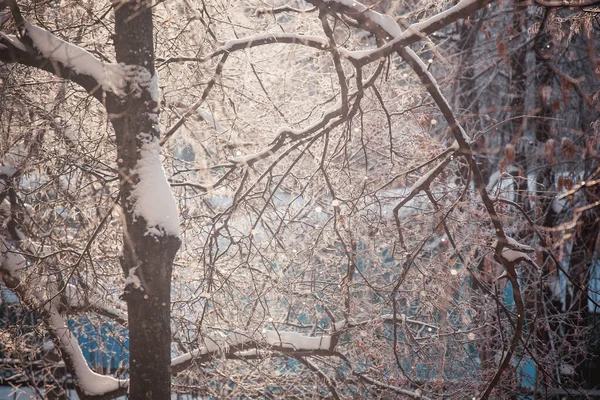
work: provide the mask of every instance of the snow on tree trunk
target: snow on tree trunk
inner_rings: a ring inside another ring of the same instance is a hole
[[[159,148],[156,144],[160,135],[158,127],[158,93],[154,62],[152,9],[148,7],[141,7],[136,3],[125,3],[115,8],[115,47],[118,62],[139,67],[139,73],[128,80],[128,95],[121,100],[115,99],[106,105],[117,137],[117,148],[121,185],[121,203],[126,222],[122,266],[128,282],[124,297],[128,305],[130,356],[130,399],[169,399],[171,388],[170,360],[171,356],[170,299],[172,263],[180,244],[177,208],[159,160]]]

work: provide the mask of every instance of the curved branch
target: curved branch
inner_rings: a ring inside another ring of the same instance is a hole
[[[60,39],[45,29],[32,25],[24,19],[15,0],[6,0],[9,5],[13,18],[17,24],[19,32],[19,38],[0,33],[0,60],[9,63],[15,63],[40,69],[77,83],[98,100],[104,103],[106,95],[120,95],[125,86],[128,69],[118,64],[104,63],[84,49]]]
[[[351,51],[346,55],[347,59],[358,67],[388,56],[457,21],[468,17],[478,10],[493,2],[493,0],[462,0],[456,5],[421,22],[410,25],[403,33],[397,33],[400,28],[396,22],[388,16],[376,12],[357,1],[334,0],[330,1],[318,0],[306,0],[316,6],[326,7],[333,12],[337,12],[355,20],[360,24],[361,28],[374,34],[382,40],[390,40],[383,46],[376,49],[364,51]]]
[[[258,35],[236,39],[229,40],[216,50],[204,56],[198,57],[172,57],[165,59],[161,58],[157,59],[161,66],[165,64],[176,62],[205,62],[213,58],[236,51],[241,50],[254,48],[260,46],[279,43],[284,44],[296,44],[303,45],[320,50],[328,49],[328,41],[322,37],[316,36],[307,36],[296,33],[268,33],[266,34]],[[337,49],[343,54],[348,55],[349,53],[343,49]]]
[[[222,355],[233,358],[254,355],[261,349],[288,354],[294,357],[324,355],[335,355],[334,349],[335,343],[330,335],[311,337],[295,332],[274,331],[270,330],[264,333],[232,332],[223,340],[216,341],[210,338],[204,338],[204,346],[172,359],[171,370],[173,375],[177,375],[194,363],[204,363],[212,360]]]
[[[60,312],[60,302],[57,297],[47,302],[47,298],[53,296],[52,290],[58,285],[48,277],[37,275],[29,278],[26,285],[21,278],[21,274],[28,268],[25,257],[8,243],[0,235],[0,278],[8,288],[16,293],[24,304],[31,308],[36,308],[39,314],[44,322],[55,345],[59,350],[67,368],[72,375],[75,387],[80,398],[88,400],[107,400],[127,394],[128,381],[114,378],[110,376],[98,374],[91,370],[84,357],[76,338],[72,334],[65,319]]]

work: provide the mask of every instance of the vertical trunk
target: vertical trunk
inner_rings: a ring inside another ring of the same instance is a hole
[[[121,184],[121,202],[126,222],[124,229],[124,247],[122,264],[125,275],[131,278],[134,273],[141,285],[128,285],[124,297],[128,304],[130,368],[130,399],[170,399],[171,386],[170,363],[171,356],[170,351],[171,334],[170,323],[170,288],[172,263],[180,242],[178,237],[169,234],[159,235],[148,234],[148,222],[143,217],[134,214],[135,206],[131,194],[140,178],[136,173],[136,166],[141,156],[140,150],[148,141],[157,140],[160,134],[157,126],[158,106],[150,88],[141,86],[136,93],[130,91],[135,88],[129,87],[129,95],[120,100],[116,100],[107,105],[116,134],[118,161]],[[154,75],[153,25],[151,4],[142,2],[124,2],[115,6],[115,48],[118,62],[137,67],[143,72]]]

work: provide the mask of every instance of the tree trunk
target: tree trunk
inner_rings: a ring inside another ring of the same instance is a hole
[[[158,127],[158,105],[151,95],[150,88],[144,88],[137,94],[131,94],[134,88],[130,87],[130,94],[121,100],[115,99],[106,105],[117,137],[117,152],[121,186],[121,202],[126,222],[124,229],[124,247],[122,264],[125,275],[130,277],[133,272],[139,277],[141,284],[139,288],[128,284],[124,297],[128,306],[130,367],[130,399],[170,399],[171,387],[170,362],[171,358],[170,293],[172,262],[180,244],[179,238],[168,234],[148,235],[148,222],[142,217],[134,215],[134,206],[131,194],[139,179],[135,170],[143,146],[148,143],[147,137],[158,141],[160,134]],[[149,3],[127,2],[115,6],[115,46],[117,61],[126,65],[144,67],[151,75],[155,73],[154,64],[153,31],[152,10]]]

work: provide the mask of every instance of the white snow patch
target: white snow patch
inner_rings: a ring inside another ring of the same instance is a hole
[[[516,249],[527,252],[533,252],[534,250],[532,247],[525,245],[522,244],[510,237],[506,237],[507,242],[510,247]]]
[[[566,363],[562,363],[560,366],[560,371],[561,375],[570,376],[574,376],[576,372],[576,370],[574,366],[570,364]]]
[[[226,336],[225,340],[221,340],[218,342],[211,338],[204,338],[203,340],[204,346],[172,359],[171,365],[174,366],[206,354],[213,353],[220,351],[226,351],[231,346],[239,345],[253,340],[254,338],[250,335],[238,332],[231,332]]]
[[[486,189],[488,193],[504,198],[508,200],[515,201],[516,197],[517,182],[515,177],[518,173],[518,169],[512,165],[507,168],[506,172],[497,171],[492,174],[489,179],[489,182]]]
[[[189,361],[200,356],[221,351],[227,351],[229,347],[251,342],[257,342],[262,345],[275,346],[296,350],[329,350],[331,343],[331,336],[326,336],[311,337],[303,335],[297,332],[280,332],[270,330],[262,332],[263,334],[258,333],[254,335],[241,332],[230,332],[225,339],[218,342],[211,338],[204,338],[204,346],[172,359],[171,364],[173,366]],[[248,353],[247,349],[241,353]]]
[[[535,250],[528,246],[522,244],[510,237],[506,237],[507,245],[503,248],[501,256],[508,261],[512,262],[524,260],[532,262],[532,261],[526,253],[531,253]],[[497,244],[497,240],[493,243],[492,247],[496,248]]]
[[[139,267],[140,266],[136,266],[136,267],[131,268],[128,273],[128,276],[126,280],[126,285],[131,285],[136,289],[138,289],[142,287],[141,282],[139,278],[136,273],[136,272]]]
[[[525,253],[518,251],[510,249],[503,249],[502,253],[502,257],[508,261],[511,262],[522,260],[530,260],[530,259]]]
[[[379,13],[369,9],[362,4],[354,0],[333,0],[333,1],[344,5],[351,8],[357,12],[362,13],[374,23],[378,25],[383,29],[390,35],[390,39],[400,36],[402,34],[402,30],[396,22],[391,16]]]
[[[50,59],[61,63],[66,67],[70,68],[77,73],[93,77],[104,90],[113,92],[118,95],[124,94],[123,92],[126,85],[127,77],[136,74],[141,67],[131,66],[127,66],[123,64],[104,63],[84,49],[60,39],[45,29],[26,23],[26,30],[27,34],[31,39],[35,47],[46,57]]]
[[[55,347],[53,342],[51,340],[47,340],[47,341],[43,343],[42,348],[43,351],[50,351],[54,350]]]
[[[156,102],[157,103],[159,103],[160,97],[160,91],[158,83],[158,75],[156,71],[155,71],[151,78],[150,84],[149,88],[152,100]]]
[[[413,184],[409,190],[409,195],[414,194],[417,190],[421,190],[424,189],[423,185],[424,185],[426,181],[431,180],[433,175],[436,175],[440,173],[440,169],[436,167],[426,173],[422,176]]]
[[[68,306],[75,308],[80,308],[85,306],[85,298],[81,292],[77,290],[74,284],[67,284],[65,288],[65,296],[67,300]]]
[[[159,95],[160,95],[158,85],[158,74],[151,75],[147,69],[140,66],[127,66],[124,67],[130,86],[131,94],[139,98],[144,90],[148,90],[152,99],[158,103]],[[156,84],[156,88],[152,86]]]
[[[149,134],[140,134],[143,144],[140,150],[140,158],[137,162],[135,172],[138,176],[139,181],[132,192],[129,201],[133,206],[133,217],[143,217],[148,226],[146,234],[156,236],[169,235],[179,237],[180,231],[177,206],[169,185],[160,158],[160,146],[158,140]]]
[[[347,324],[348,321],[345,319],[335,323],[333,326],[334,331],[336,332],[341,330],[345,328]]]
[[[552,275],[548,278],[547,285],[551,295],[551,299],[554,300],[560,301],[562,298],[562,293],[560,285],[560,280],[557,276]]]
[[[266,158],[273,154],[272,146],[264,149],[256,153],[252,153],[245,156],[241,156],[230,159],[231,162],[235,164],[249,165],[255,162]]]
[[[303,335],[297,332],[271,331],[270,330],[263,333],[266,339],[268,345],[277,346],[298,350],[330,350],[331,336],[325,336],[311,337]]]
[[[554,197],[552,201],[552,207],[553,211],[557,214],[560,214],[569,204],[569,200],[562,198],[564,199],[559,199],[558,197]]]

